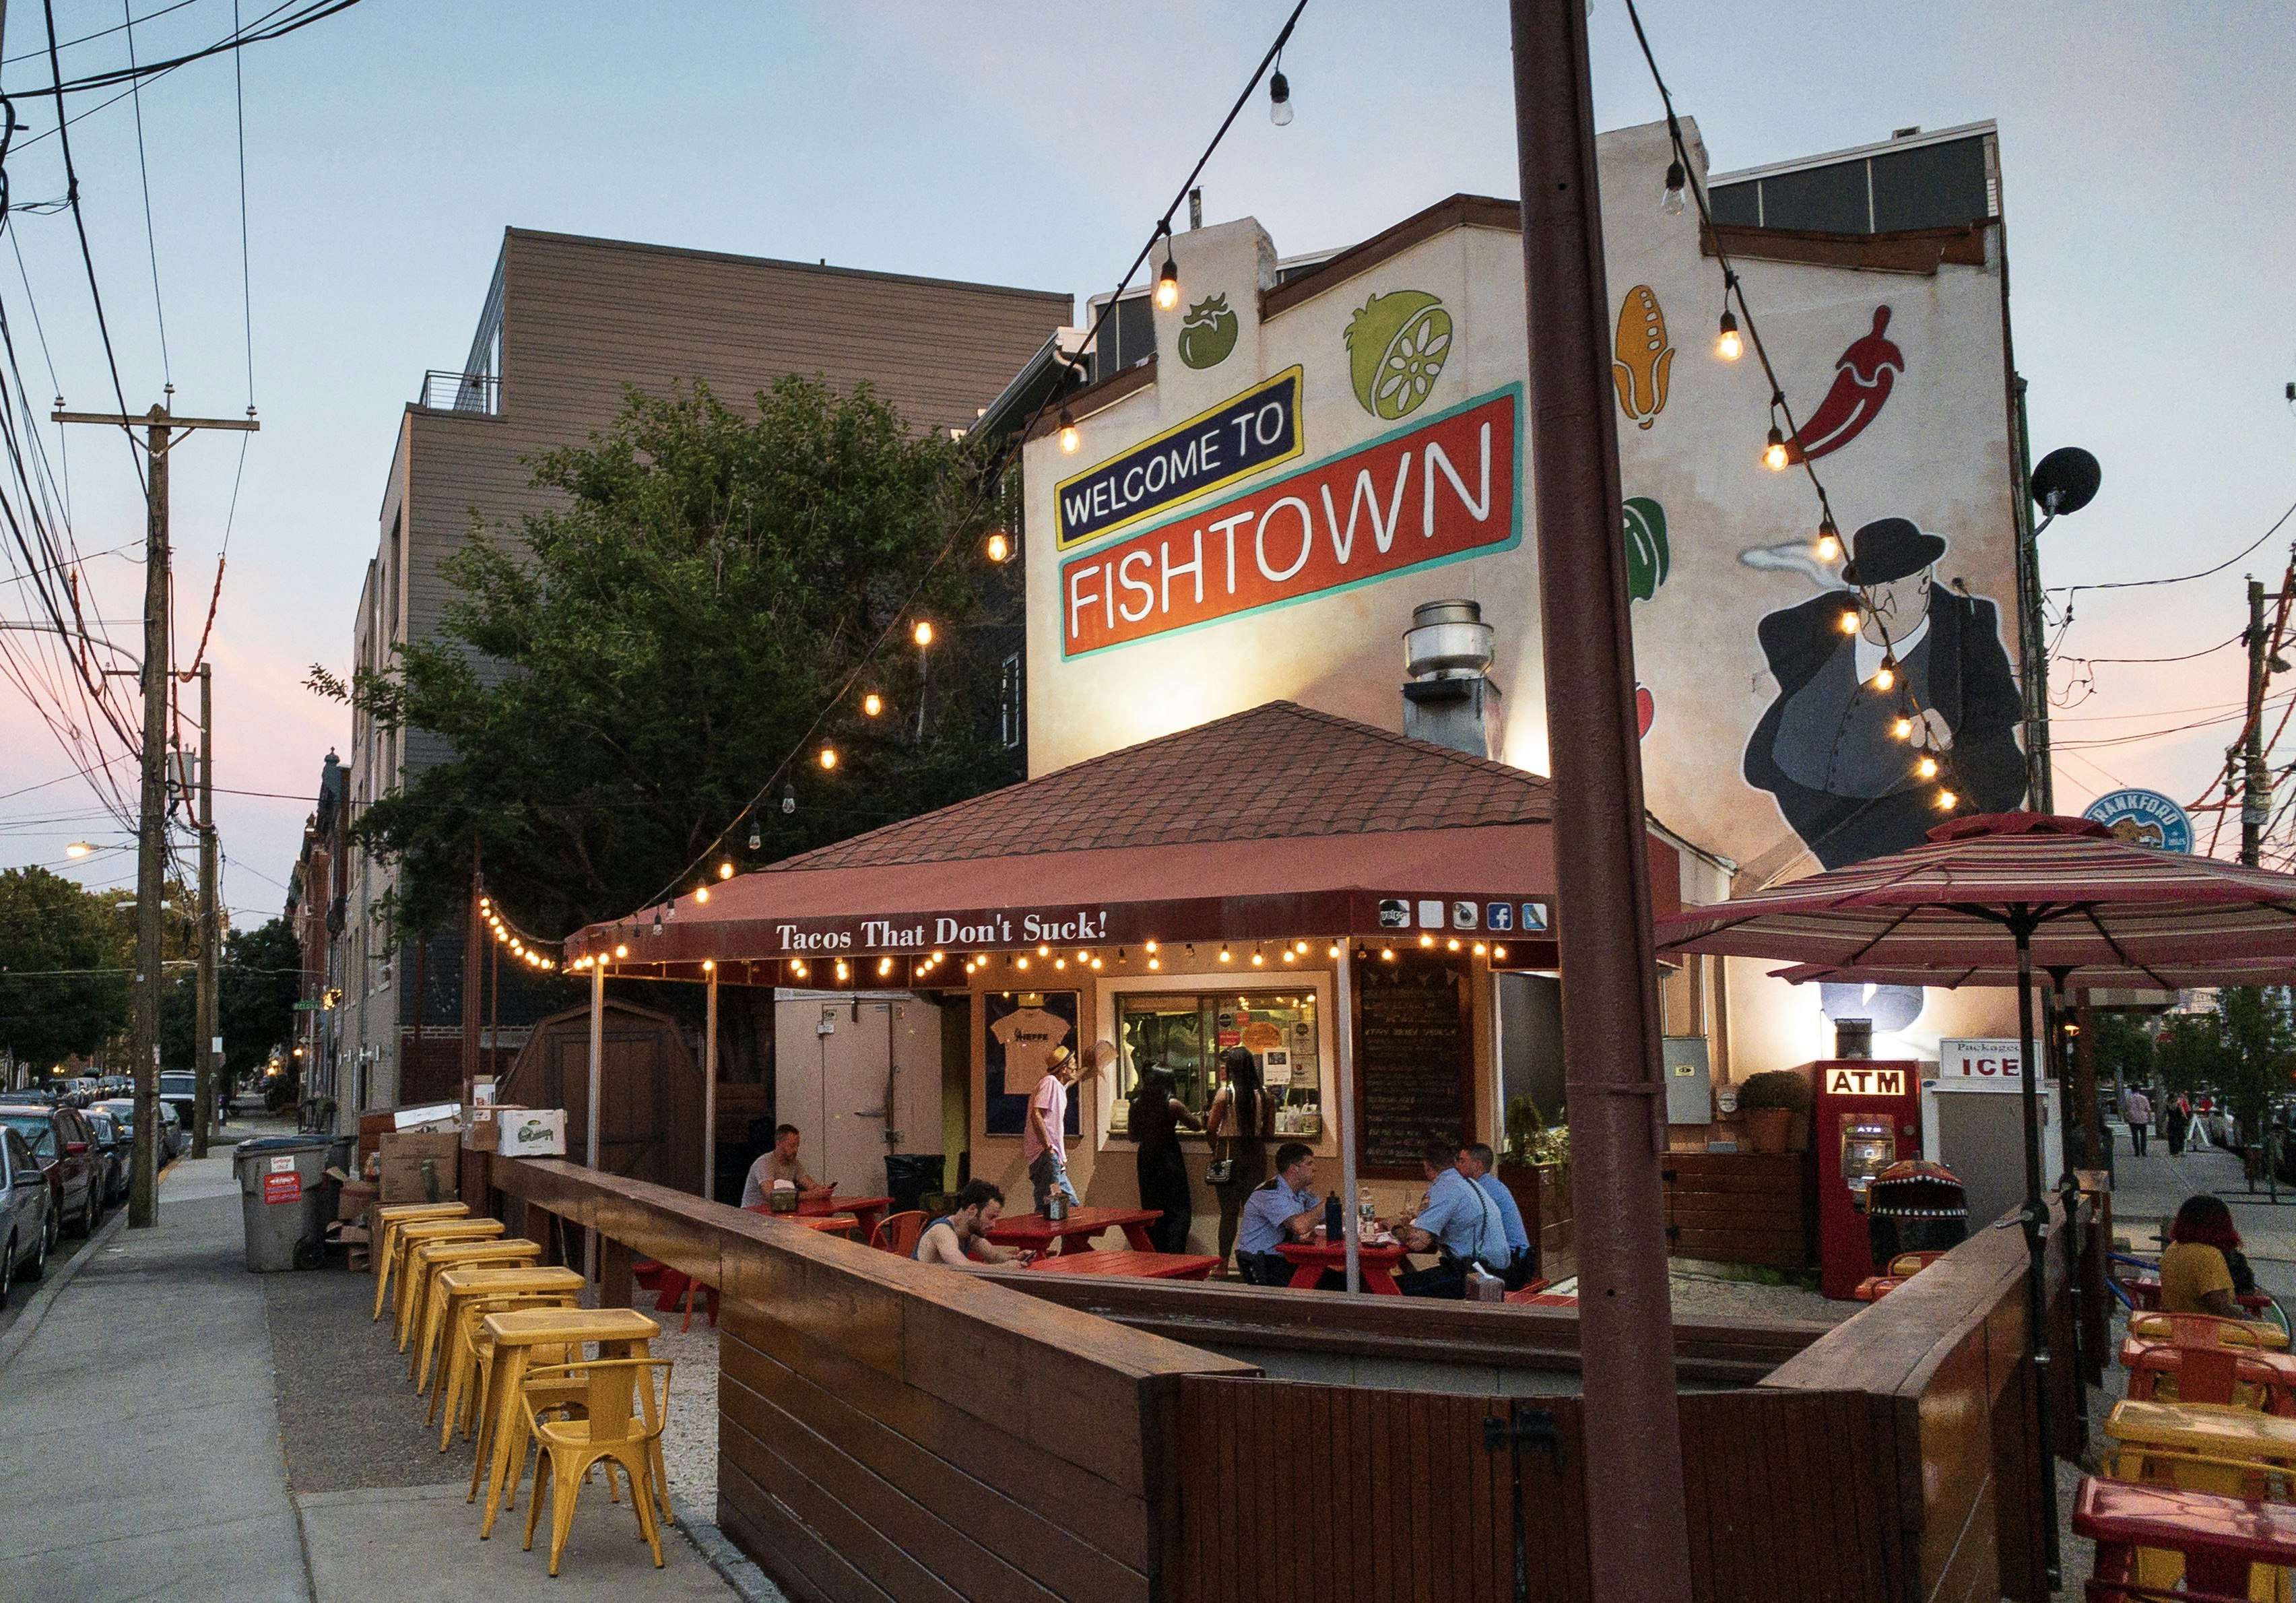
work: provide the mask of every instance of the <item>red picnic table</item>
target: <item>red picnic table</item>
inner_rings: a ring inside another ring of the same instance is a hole
[[[2138,1587],[2139,1550],[2157,1550],[2182,1556],[2185,1589],[2174,1595],[2201,1603],[2241,1603],[2251,1596],[2251,1565],[2286,1566],[2296,1563],[2296,1506],[2238,1499],[2146,1484],[2085,1477],[2079,1484],[2071,1521],[2074,1531],[2097,1543],[2089,1596],[2120,1603],[2160,1593]]]
[[[1294,1267],[1290,1289],[1316,1289],[1325,1269],[1344,1272],[1346,1257],[1345,1244],[1318,1240],[1306,1243],[1280,1243],[1276,1250]],[[1365,1245],[1358,1247],[1358,1263],[1364,1289],[1375,1295],[1402,1295],[1391,1271],[1406,1258],[1406,1249],[1399,1245],[1379,1246]]]
[[[1154,1251],[1145,1228],[1161,1217],[1160,1210],[1082,1207],[1071,1209],[1064,1220],[1054,1223],[1039,1213],[1004,1216],[986,1235],[994,1244],[1046,1251],[1058,1241],[1062,1254],[1092,1252],[1092,1237],[1109,1229],[1121,1229],[1135,1252]]]
[[[1037,1259],[1031,1266],[1032,1270],[1076,1276],[1157,1278],[1200,1281],[1207,1278],[1222,1260],[1211,1255],[1134,1251],[1119,1253],[1097,1251],[1071,1253]]]

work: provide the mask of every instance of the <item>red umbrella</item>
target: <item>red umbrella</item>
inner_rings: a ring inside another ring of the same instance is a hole
[[[2229,959],[2199,965],[2165,964],[2145,968],[2102,966],[2048,971],[2051,981],[2060,992],[2108,990],[2172,991],[2223,986],[2296,986],[2296,959]],[[1849,966],[1807,962],[1769,971],[1770,975],[1793,983],[1833,982],[1948,988],[2010,988],[2020,982],[2013,962],[1931,968],[1890,964],[1864,964]]]
[[[2018,987],[2027,1197],[2028,1313],[2037,1369],[2047,1528],[2054,1530],[2053,1472],[2047,1461],[2047,1354],[2044,1285],[2046,1229],[2033,1049],[2033,970],[2141,974],[2167,989],[2182,988],[2171,976],[2202,966],[2296,964],[2296,877],[2123,843],[2095,821],[2015,811],[1955,819],[1932,829],[1925,845],[1683,912],[1658,922],[1659,949],[1773,958],[1860,977],[1993,974]],[[1927,977],[1903,982],[1949,983]]]

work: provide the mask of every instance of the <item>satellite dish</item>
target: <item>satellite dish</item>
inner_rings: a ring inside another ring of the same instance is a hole
[[[2094,498],[2101,484],[2101,469],[2095,456],[2081,448],[2065,447],[2050,452],[2032,472],[2030,489],[2034,502],[2055,516],[2079,511]]]

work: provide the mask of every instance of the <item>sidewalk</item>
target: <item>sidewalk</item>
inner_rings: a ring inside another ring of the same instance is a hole
[[[728,1603],[738,1596],[676,1526],[663,1530],[665,1568],[655,1571],[629,1508],[594,1485],[584,1493],[557,1581],[549,1579],[542,1533],[533,1553],[521,1551],[525,1504],[481,1543],[476,1511],[463,1501],[472,1459],[465,1443],[443,1454],[383,1324],[371,1323],[372,1280],[340,1270],[254,1275],[243,1268],[240,1200],[227,1145],[206,1161],[178,1161],[162,1177],[157,1227],[129,1232],[123,1210],[101,1231],[78,1274],[54,1294],[0,1371],[10,1421],[0,1438],[0,1595],[12,1603],[103,1603],[146,1599],[359,1603],[418,1594],[455,1603],[636,1598],[668,1603]],[[234,1138],[284,1128],[238,1125]]]

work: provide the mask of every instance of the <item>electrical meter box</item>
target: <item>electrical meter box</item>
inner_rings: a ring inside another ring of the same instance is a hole
[[[1703,1036],[1664,1037],[1662,1043],[1662,1062],[1669,1125],[1707,1126],[1713,1122],[1713,1105],[1708,1039]]]

